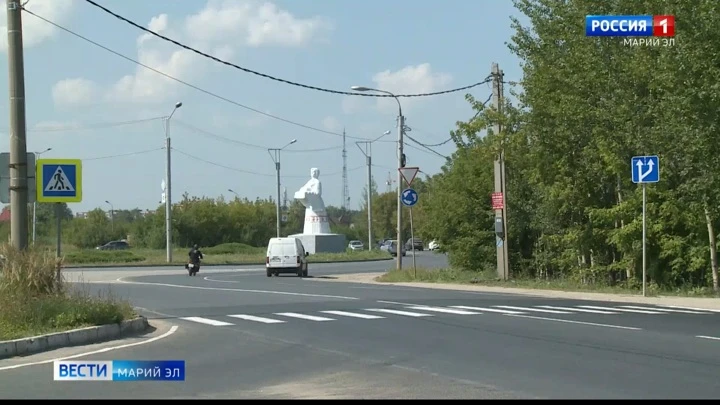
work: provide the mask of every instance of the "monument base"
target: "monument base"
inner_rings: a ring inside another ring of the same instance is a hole
[[[302,243],[306,251],[311,254],[324,253],[342,253],[347,250],[346,239],[345,235],[339,234],[296,234],[288,236],[299,239]]]

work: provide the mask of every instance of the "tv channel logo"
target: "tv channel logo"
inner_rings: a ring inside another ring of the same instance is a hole
[[[117,360],[109,361],[54,361],[54,381],[185,381],[185,362],[181,360],[156,361]]]
[[[591,37],[675,37],[675,18],[671,15],[622,15],[616,16],[588,15],[586,18],[586,36]]]

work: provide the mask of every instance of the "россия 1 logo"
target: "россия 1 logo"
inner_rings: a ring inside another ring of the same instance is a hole
[[[607,15],[588,15],[586,18],[586,37],[623,37],[623,45],[630,46],[662,46],[667,47],[675,45],[675,18],[671,15],[619,15],[615,16]]]

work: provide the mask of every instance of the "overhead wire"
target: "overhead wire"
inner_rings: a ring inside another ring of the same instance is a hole
[[[330,135],[343,137],[342,133],[330,131],[304,124],[271,114],[265,112],[252,107],[247,106],[183,80],[172,76],[130,57],[86,37],[58,24],[31,11],[23,7],[23,11],[65,32],[91,44],[117,56],[171,80],[202,93],[222,101],[266,117],[285,123],[313,131]],[[349,139],[354,139],[364,141],[369,139],[348,135],[344,135]]]
[[[164,150],[164,148],[155,148],[153,149],[145,150],[141,151],[131,152],[123,154],[110,155],[104,156],[80,159],[84,162],[88,161],[101,160],[115,158],[132,156],[144,154]]]
[[[486,77],[483,81],[466,86],[452,89],[434,92],[414,94],[397,94],[393,95],[385,94],[363,93],[334,90],[300,83],[276,77],[249,69],[218,58],[198,50],[147,28],[123,16],[116,13],[92,0],[84,0],[88,3],[108,14],[134,27],[165,41],[209,59],[245,72],[271,80],[294,86],[317,91],[341,95],[382,98],[393,97],[411,98],[435,96],[467,90],[489,82],[491,76]]]
[[[102,129],[131,125],[160,120],[164,119],[166,117],[152,117],[150,118],[133,120],[112,122],[100,123],[81,125],[72,125],[55,128],[41,128],[29,129],[27,132],[41,133],[46,132],[63,132],[78,131]]]

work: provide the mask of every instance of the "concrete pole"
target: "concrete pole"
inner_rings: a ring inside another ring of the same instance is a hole
[[[494,186],[495,192],[502,193],[504,209],[495,209],[495,224],[501,224],[502,234],[498,234],[496,229],[497,274],[500,279],[505,280],[509,279],[509,270],[507,240],[507,221],[506,216],[507,200],[505,174],[504,147],[503,145],[494,163]],[[502,81],[503,73],[496,62],[492,64],[493,88],[492,99],[494,107],[500,112],[503,100],[502,87]],[[501,130],[500,124],[496,123],[493,129],[496,136],[500,136]]]

